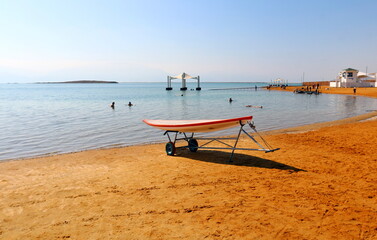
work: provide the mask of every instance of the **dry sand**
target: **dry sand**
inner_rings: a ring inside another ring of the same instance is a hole
[[[359,121],[364,118],[369,119],[377,115],[375,111],[364,116],[326,124],[331,127],[313,125],[290,129],[267,135],[266,139],[275,147],[282,149],[272,153],[237,151],[233,163],[228,163],[229,152],[199,150],[196,154],[183,149],[173,157],[165,155],[164,144],[158,144],[102,150],[96,150],[25,160],[0,162],[0,239],[293,239],[377,239],[377,120]],[[248,141],[242,139],[240,146],[248,147]]]

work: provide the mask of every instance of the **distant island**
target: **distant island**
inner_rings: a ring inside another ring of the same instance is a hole
[[[115,84],[119,83],[115,81],[105,81],[89,80],[75,80],[77,81],[72,81],[56,82],[36,82],[36,84],[60,84],[69,83],[67,84],[74,83],[86,84],[99,83],[110,83],[112,84],[117,83]]]

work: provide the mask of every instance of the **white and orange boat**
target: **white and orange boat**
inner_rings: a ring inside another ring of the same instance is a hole
[[[252,120],[252,116],[248,116],[244,117],[229,119],[224,119],[202,120],[152,120],[146,119],[142,121],[147,124],[154,127],[167,131],[190,132],[196,133],[201,132],[209,132],[221,130],[237,126],[241,124],[246,124],[247,122]]]
[[[155,120],[145,119],[143,122],[153,127],[165,130],[164,135],[168,135],[169,141],[166,145],[166,153],[169,155],[174,155],[177,149],[176,142],[181,140],[186,141],[189,145],[178,147],[179,148],[187,148],[192,152],[196,152],[199,148],[204,149],[227,149],[232,150],[230,161],[232,160],[235,150],[252,150],[268,152],[279,150],[279,148],[273,148],[259,135],[251,121],[254,118],[251,116],[228,119],[195,120]],[[205,132],[209,132],[221,130],[234,127],[239,126],[239,131],[237,137],[226,138],[222,137],[202,138],[204,137],[194,138],[194,133]],[[246,134],[259,148],[237,148],[237,143],[242,132]],[[263,144],[259,143],[254,136],[247,132],[244,128],[245,125],[249,125],[262,140]],[[207,145],[215,141],[226,146],[227,147],[211,147]],[[235,140],[234,146],[226,143],[222,140]],[[201,145],[199,145],[197,140],[206,140],[206,142]],[[171,132],[175,134],[174,140],[170,136]],[[183,134],[183,138],[178,138],[178,134]],[[187,133],[192,133],[189,137]]]

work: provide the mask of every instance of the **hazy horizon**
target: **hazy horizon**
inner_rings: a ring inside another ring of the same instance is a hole
[[[282,78],[294,83],[301,82],[305,72],[305,81],[326,81],[334,79],[340,70],[350,67],[365,72],[377,72],[375,63],[377,34],[375,30],[377,26],[377,1],[367,0],[302,1],[294,0],[280,1],[276,0],[256,1],[195,0],[187,2],[168,0],[155,1],[151,0],[129,1],[75,0],[60,1],[38,0],[34,1],[18,0],[5,0],[0,3],[0,24],[2,31],[0,42],[0,83],[62,81],[90,79],[124,82],[165,82],[167,75],[176,75],[185,72],[195,76],[200,75],[203,82],[268,82],[277,78]]]

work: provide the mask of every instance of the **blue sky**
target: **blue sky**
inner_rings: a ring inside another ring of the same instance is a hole
[[[368,66],[368,72],[377,72],[377,1],[357,0],[298,1],[286,0],[194,0],[190,1],[170,0],[59,0],[0,0],[0,83],[13,82],[57,81],[87,79],[125,81],[165,81],[167,75],[175,75],[185,72],[194,75],[200,75],[203,81],[268,81],[280,77],[293,82],[300,82],[304,71],[306,81],[327,80],[334,79],[337,73],[344,68],[351,67],[364,71]]]

